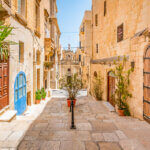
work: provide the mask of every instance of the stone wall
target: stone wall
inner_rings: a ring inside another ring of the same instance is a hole
[[[93,20],[93,36],[92,60],[96,60],[104,58],[110,58],[116,56],[121,56],[125,55],[129,57],[127,64],[128,65],[127,70],[131,66],[131,62],[135,62],[135,67],[134,71],[131,75],[131,81],[130,90],[133,96],[128,101],[130,107],[131,115],[137,118],[143,119],[143,57],[146,47],[150,44],[149,41],[142,31],[146,28],[150,26],[150,19],[149,21],[148,16],[150,9],[150,1],[146,0],[125,0],[127,1],[119,0],[111,0],[107,1],[107,9],[105,17],[104,14],[104,0],[93,0],[93,8],[92,12],[93,12],[92,16]],[[100,71],[104,79],[104,90],[103,99],[107,101],[107,75],[111,68],[114,68],[113,62],[109,62],[105,64],[91,64],[91,87],[92,85],[93,75],[95,71]],[[124,36],[123,41],[117,43],[117,27],[123,23],[124,29]],[[95,26],[95,15],[98,14],[98,26]],[[99,46],[99,51],[100,52],[96,53],[96,46],[97,42]]]

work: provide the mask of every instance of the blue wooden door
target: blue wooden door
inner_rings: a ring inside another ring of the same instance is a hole
[[[26,100],[27,96],[26,91],[26,77],[24,72],[20,72],[17,76],[15,80],[14,89],[14,102],[15,110],[17,111],[17,115],[21,115],[26,109],[27,104]]]

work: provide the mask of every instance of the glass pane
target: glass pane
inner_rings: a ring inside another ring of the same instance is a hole
[[[21,87],[19,90],[19,100],[23,95],[23,89]]]
[[[15,92],[15,101],[17,101],[17,89]]]
[[[19,87],[21,87],[23,82],[23,77],[22,73],[19,77]]]
[[[23,85],[25,85],[25,77],[23,75]]]
[[[23,91],[23,96],[27,95],[26,94],[26,86],[24,86]]]
[[[19,88],[18,87],[18,78],[16,78],[15,89]]]

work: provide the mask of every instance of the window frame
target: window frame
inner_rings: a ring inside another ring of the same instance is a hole
[[[98,26],[98,14],[95,14],[95,26]]]
[[[99,46],[97,42],[96,47],[96,52],[98,55],[99,51]]]
[[[24,63],[24,42],[20,41],[19,42],[19,63]]]
[[[117,41],[118,43],[122,41],[123,41],[124,37],[124,24],[122,23],[121,25],[117,26]],[[120,31],[119,32],[119,30],[120,30]]]
[[[104,3],[104,16],[106,16],[107,12],[107,1],[105,0]]]

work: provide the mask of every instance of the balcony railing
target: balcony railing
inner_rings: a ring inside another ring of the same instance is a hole
[[[45,71],[47,71],[53,67],[54,62],[50,61],[45,61],[44,63],[44,67]]]

